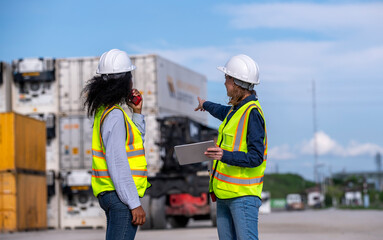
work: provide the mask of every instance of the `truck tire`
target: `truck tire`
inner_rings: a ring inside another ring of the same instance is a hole
[[[169,222],[173,229],[174,228],[182,228],[186,227],[186,226],[188,223],[189,222],[189,218],[184,216],[173,216],[169,218]]]
[[[144,210],[146,214],[146,220],[145,224],[141,225],[140,228],[142,230],[147,230],[152,228],[151,213],[151,197],[148,195],[147,195],[140,199],[142,207]]]
[[[165,229],[167,224],[165,211],[166,205],[165,206],[166,197],[164,196],[157,198],[152,198],[151,201],[151,206],[150,211],[152,228],[155,229]]]
[[[211,202],[210,200],[210,216],[212,223],[213,227],[216,227],[217,225],[217,203],[215,202]]]

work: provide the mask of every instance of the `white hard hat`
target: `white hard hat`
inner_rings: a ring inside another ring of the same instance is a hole
[[[132,63],[129,57],[126,52],[117,49],[113,49],[107,52],[106,52],[101,56],[96,73],[99,74],[114,74],[132,71],[137,68],[136,67],[136,66],[132,64]]]
[[[249,83],[252,87],[253,85],[257,85],[260,83],[259,76],[259,69],[257,63],[252,59],[249,56],[242,54],[231,57],[224,67],[217,67],[217,69],[223,72],[228,75],[244,82]]]

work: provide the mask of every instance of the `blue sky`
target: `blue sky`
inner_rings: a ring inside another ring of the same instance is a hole
[[[222,73],[216,70],[216,66],[223,65],[233,55],[243,53],[252,57],[259,64],[261,84],[256,87],[266,117],[269,141],[269,152],[267,172],[292,172],[313,180],[313,136],[312,84],[315,80],[316,89],[318,158],[320,174],[328,176],[330,172],[376,171],[375,156],[377,152],[383,153],[383,1],[377,1],[166,1],[96,1],[0,0],[2,12],[0,16],[0,60],[9,62],[20,57],[68,57],[97,56],[112,48],[119,48],[131,54],[142,54],[155,53],[206,75],[208,79],[208,99],[223,104],[227,102]],[[218,128],[219,122],[211,118],[210,125]]]

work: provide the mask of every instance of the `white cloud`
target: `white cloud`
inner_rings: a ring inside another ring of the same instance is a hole
[[[316,146],[316,148],[318,155],[325,155],[333,153],[337,155],[343,153],[343,149],[337,142],[332,139],[326,134],[321,131],[316,133],[314,137],[310,140],[305,142],[304,143],[302,147],[301,152],[305,154],[313,154],[314,152],[314,146]]]
[[[315,134],[315,138],[313,137],[310,141],[306,141],[302,144],[301,153],[304,154],[310,154],[310,155],[314,154],[315,139],[316,137],[316,143],[317,151],[318,155],[330,155],[342,157],[352,157],[365,155],[374,156],[378,152],[383,153],[383,148],[376,144],[372,143],[359,143],[355,141],[350,142],[348,146],[343,146],[338,143],[328,135],[322,131],[320,131]]]
[[[292,152],[287,144],[285,144],[283,145],[274,147],[268,150],[268,158],[271,159],[285,160],[294,159],[295,155],[293,152],[292,154]]]
[[[349,157],[350,156],[366,155],[367,154],[373,156],[378,152],[383,153],[383,148],[376,144],[370,143],[365,143],[361,144],[354,141],[353,141],[347,146],[346,151]]]

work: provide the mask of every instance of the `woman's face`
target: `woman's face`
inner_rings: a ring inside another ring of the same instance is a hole
[[[234,87],[234,82],[233,78],[225,74],[225,85],[227,92],[227,96],[232,97],[232,95]]]

